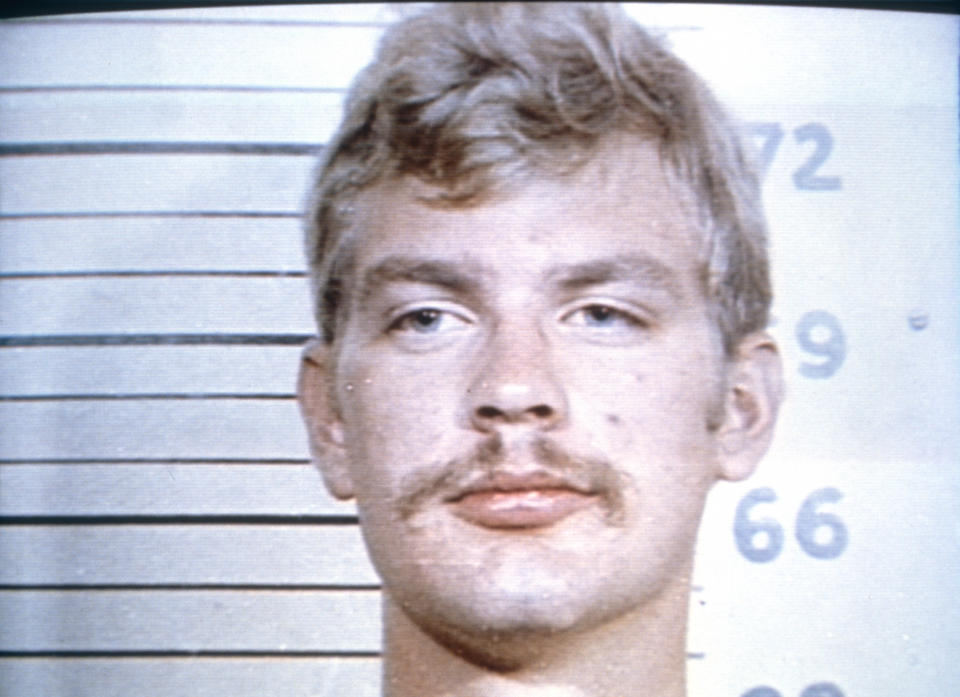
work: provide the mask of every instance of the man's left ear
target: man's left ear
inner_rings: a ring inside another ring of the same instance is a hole
[[[773,339],[765,332],[757,332],[744,337],[738,344],[735,355],[728,365],[723,421],[716,433],[720,466],[719,477],[731,481],[743,480],[752,473],[770,445],[783,393],[782,368],[778,349]]]

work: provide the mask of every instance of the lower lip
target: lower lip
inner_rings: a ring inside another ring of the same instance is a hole
[[[535,489],[520,491],[486,491],[470,494],[451,504],[456,515],[470,523],[489,528],[534,528],[550,526],[572,514],[589,506],[594,502],[596,497],[575,492],[568,489]]]

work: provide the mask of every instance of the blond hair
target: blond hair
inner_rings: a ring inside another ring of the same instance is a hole
[[[587,161],[603,137],[614,132],[632,132],[659,142],[661,158],[694,196],[704,238],[703,281],[728,354],[741,337],[766,325],[771,296],[759,178],[742,144],[739,130],[715,100],[705,83],[656,39],[626,16],[620,7],[603,4],[460,3],[434,6],[391,27],[384,35],[374,62],[357,76],[346,102],[343,122],[321,158],[307,214],[306,248],[313,280],[318,322],[325,340],[333,342],[349,263],[346,250],[357,195],[390,178],[414,177],[436,189],[438,205],[471,206],[519,178],[533,174],[563,175]]]

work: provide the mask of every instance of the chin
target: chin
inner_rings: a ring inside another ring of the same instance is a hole
[[[499,672],[515,671],[540,661],[575,636],[589,631],[616,617],[616,612],[609,615],[599,608],[591,607],[581,598],[562,601],[528,595],[478,598],[476,603],[465,603],[457,599],[436,599],[429,612],[410,617],[421,630],[442,646],[472,663]]]
[[[527,591],[508,594],[500,593],[481,598],[478,603],[459,607],[459,625],[473,627],[473,633],[502,637],[506,635],[551,635],[580,628],[586,628],[597,621],[578,599],[565,598],[547,593],[538,593],[534,588]]]
[[[515,667],[553,640],[588,631],[623,614],[642,602],[642,598],[629,599],[602,584],[590,583],[581,578],[560,578],[537,574],[492,578],[488,576],[477,578],[473,584],[445,584],[400,604],[408,616],[423,630],[445,645],[455,645],[460,652],[482,658],[484,663]]]

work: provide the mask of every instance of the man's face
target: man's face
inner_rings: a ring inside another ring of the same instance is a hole
[[[723,411],[727,366],[703,290],[700,236],[692,222],[691,205],[665,178],[654,146],[633,143],[597,159],[569,180],[537,180],[508,195],[474,207],[445,208],[418,202],[416,185],[400,182],[380,187],[362,199],[357,255],[340,335],[331,353],[330,431],[346,457],[335,491],[356,496],[366,542],[391,598],[425,629],[483,635],[585,628],[634,610],[668,589],[686,589],[696,532],[705,496],[721,471],[717,434]]]

